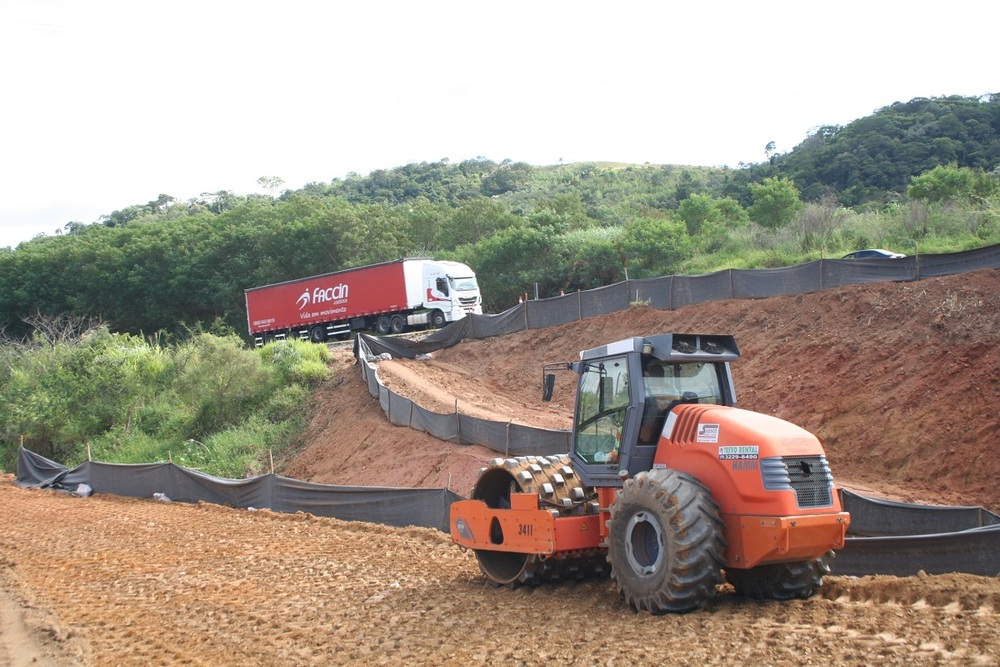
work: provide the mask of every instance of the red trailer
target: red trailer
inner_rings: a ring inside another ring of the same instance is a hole
[[[332,336],[345,336],[356,330],[374,330],[381,334],[400,333],[411,327],[431,325],[439,327],[472,313],[481,314],[481,297],[473,270],[463,264],[423,258],[409,258],[249,289],[245,291],[249,331],[257,345],[291,336],[321,342]]]

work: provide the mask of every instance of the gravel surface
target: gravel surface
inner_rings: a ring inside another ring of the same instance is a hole
[[[81,499],[57,492],[19,489],[8,478],[0,479],[1,588],[8,603],[4,618],[0,664],[87,665],[536,665],[707,664],[794,665],[998,665],[1000,579],[966,576],[827,578],[819,596],[789,603],[745,601],[725,586],[708,610],[681,616],[653,616],[628,610],[607,579],[549,585],[534,589],[493,588],[481,577],[472,554],[459,551],[444,534],[428,529],[401,529],[296,515],[103,496]],[[33,637],[34,657],[23,654],[25,636]]]

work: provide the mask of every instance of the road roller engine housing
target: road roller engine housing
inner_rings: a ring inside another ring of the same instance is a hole
[[[654,613],[687,612],[707,606],[724,578],[741,595],[754,598],[787,599],[808,597],[818,590],[834,550],[843,546],[848,524],[821,442],[808,431],[777,418],[737,408],[729,363],[740,358],[735,339],[729,335],[662,334],[628,339],[582,352],[579,361],[545,365],[543,395],[551,398],[557,369],[576,372],[578,380],[571,452],[557,456],[496,459],[481,471],[470,498],[451,505],[450,536],[458,545],[474,550],[482,572],[497,585],[533,585],[550,580],[610,574],[629,606]]]

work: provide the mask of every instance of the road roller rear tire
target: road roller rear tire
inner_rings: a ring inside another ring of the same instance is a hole
[[[831,551],[820,558],[810,561],[762,565],[749,569],[727,569],[725,575],[728,582],[732,584],[737,594],[748,598],[757,599],[788,600],[809,598],[820,589],[824,576],[830,573],[830,562],[835,554]]]

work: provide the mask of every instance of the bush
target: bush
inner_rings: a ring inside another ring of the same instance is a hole
[[[0,462],[6,470],[15,466],[17,448],[23,438],[25,447],[72,467],[85,460],[89,442],[93,459],[110,462],[137,463],[172,460],[176,463],[217,475],[240,477],[247,471],[260,471],[268,449],[281,450],[300,428],[313,385],[329,376],[327,348],[298,341],[286,341],[257,350],[246,350],[239,338],[202,333],[181,344],[163,348],[133,336],[111,334],[103,327],[74,337],[35,339],[29,344],[1,344],[0,398],[7,408],[0,413]]]
[[[264,363],[273,367],[278,374],[282,383],[307,384],[320,381],[329,376],[329,363],[331,359],[329,349],[325,346],[292,339],[273,343],[256,350]]]

